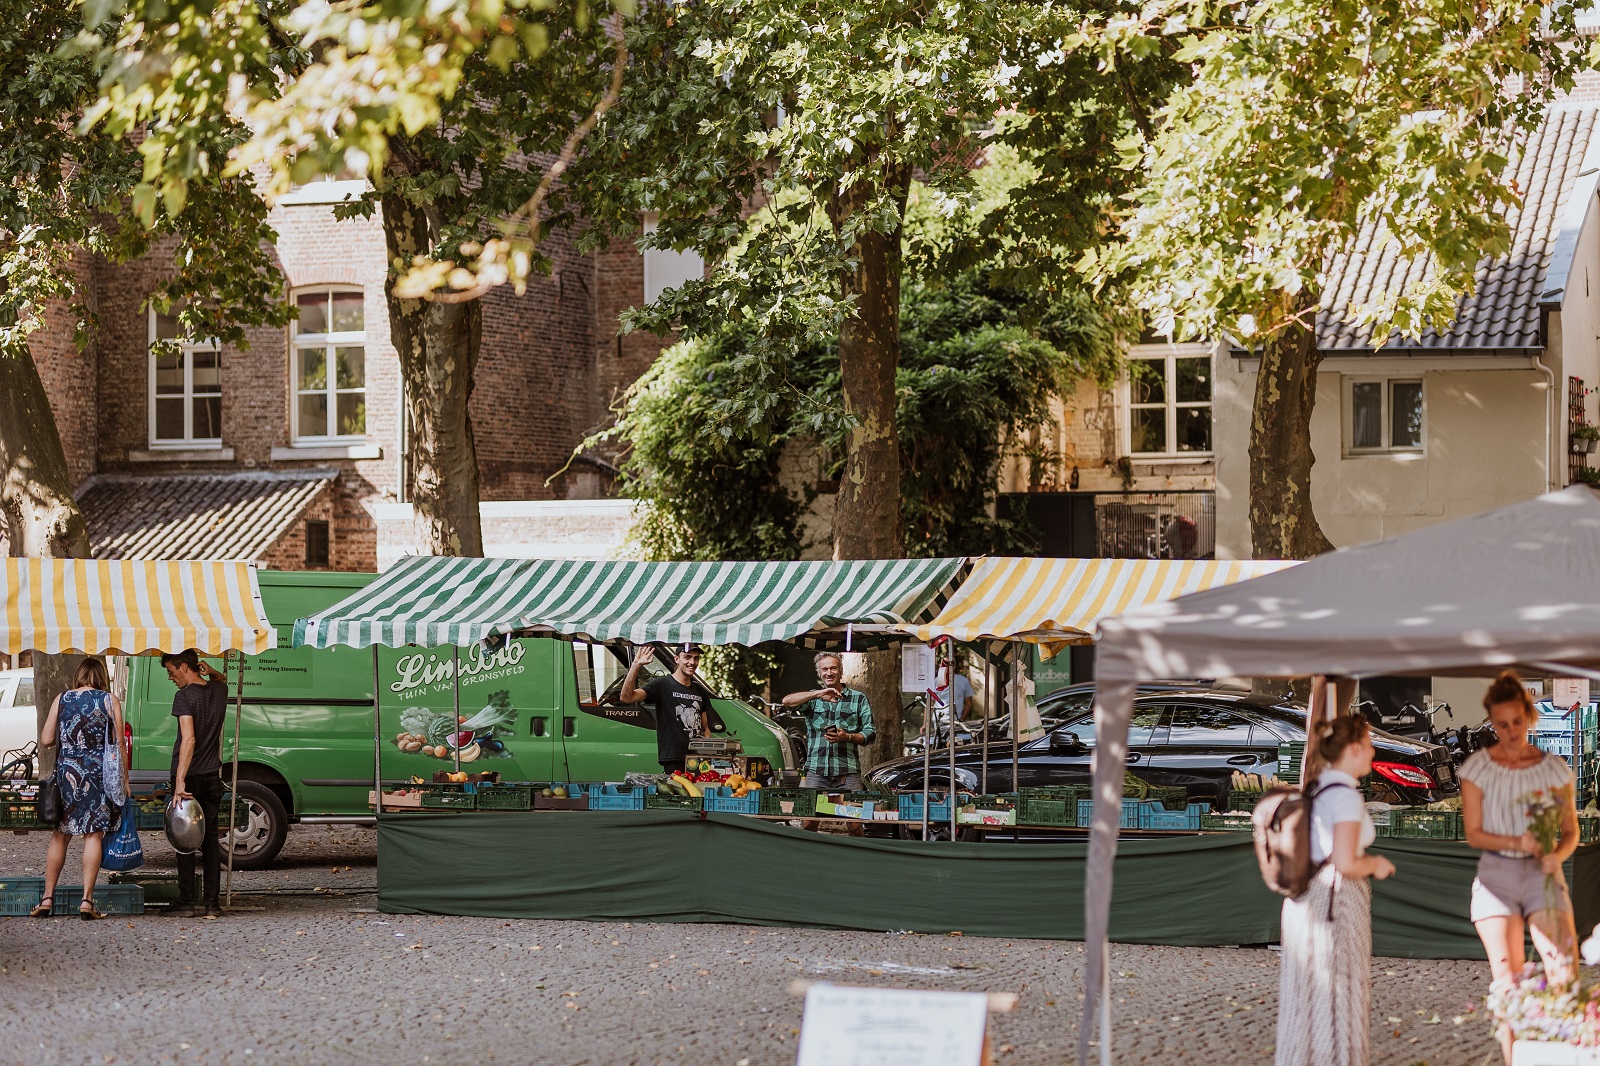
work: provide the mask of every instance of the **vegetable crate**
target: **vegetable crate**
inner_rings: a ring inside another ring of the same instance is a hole
[[[1396,808],[1391,813],[1391,823],[1387,828],[1386,836],[1400,838],[1459,840],[1462,835],[1462,825],[1460,812],[1451,810],[1436,810],[1405,808]]]
[[[588,796],[589,810],[645,810],[646,789],[616,784],[596,784],[590,790]]]
[[[1081,796],[1062,797],[1036,794],[1035,790],[1023,790],[1019,795],[1017,803],[1017,820],[1020,825],[1072,827],[1077,825],[1077,807]]]
[[[142,915],[145,909],[144,890],[140,884],[100,884],[95,887],[93,898],[96,909],[107,915]],[[54,916],[77,915],[78,902],[82,899],[82,887],[78,885],[65,885],[57,884],[54,900],[59,901],[52,911]]]
[[[997,825],[1018,825],[1017,794],[982,795],[967,797],[956,815],[959,824]]]
[[[50,828],[38,821],[36,810],[36,800],[32,798],[0,797],[0,828],[21,829],[43,829]]]
[[[1119,827],[1127,829],[1196,830],[1201,828],[1201,816],[1210,810],[1207,804],[1197,801],[1179,810],[1171,810],[1163,801],[1123,799]],[[1093,820],[1094,800],[1084,799],[1077,803],[1077,823],[1079,827],[1089,827]]]
[[[661,792],[649,793],[645,798],[645,809],[701,811],[704,797],[682,796]]]
[[[1249,816],[1236,813],[1202,813],[1200,820],[1200,829],[1204,831],[1230,831],[1253,832],[1253,822]]]
[[[1306,745],[1305,741],[1294,741],[1278,744],[1278,765],[1277,776],[1287,783],[1300,783]]]
[[[1250,791],[1230,791],[1227,795],[1227,809],[1231,812],[1240,812],[1247,813],[1252,812],[1265,793]]]
[[[733,789],[725,786],[708,786],[704,787],[703,807],[704,811],[744,814],[759,814],[761,804],[760,791],[752,792],[742,797],[735,797]]]
[[[26,916],[33,907],[38,905],[43,895],[44,881],[43,877],[15,877],[0,879],[0,916]]]
[[[810,817],[816,814],[817,791],[809,788],[763,788],[757,792],[759,799],[759,813],[771,816],[787,816]]]
[[[422,793],[420,806],[425,809],[476,809],[476,794],[460,790],[450,790],[435,788],[430,788]]]
[[[533,807],[533,788],[525,785],[479,785],[475,792],[477,810],[530,811]]]
[[[534,785],[533,808],[543,810],[589,810],[589,791],[592,786],[580,783],[552,782],[546,785]],[[568,794],[564,797],[546,796],[542,793],[544,789],[554,790],[558,788],[563,789]]]
[[[897,795],[900,822],[913,821],[922,822],[925,794],[921,792],[908,792]],[[942,798],[935,796],[928,804],[928,820],[933,823],[949,822],[951,815],[951,807],[948,795]]]
[[[1148,786],[1143,795],[1133,797],[1144,802],[1158,803],[1168,810],[1177,811],[1185,811],[1188,806],[1188,793],[1186,787]]]

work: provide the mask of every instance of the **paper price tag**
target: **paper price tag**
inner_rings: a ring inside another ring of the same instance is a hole
[[[1587,705],[1590,700],[1590,683],[1588,679],[1556,678],[1551,680],[1551,701],[1554,707],[1564,710],[1576,705]]]
[[[797,1066],[981,1066],[989,1000],[985,994],[848,987],[818,983],[807,990]]]
[[[921,644],[907,643],[901,646],[901,691],[919,693],[924,692],[933,687],[936,669],[935,650],[930,646]]]

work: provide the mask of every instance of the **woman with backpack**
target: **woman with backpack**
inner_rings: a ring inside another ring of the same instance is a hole
[[[1579,846],[1573,770],[1564,757],[1539,750],[1527,738],[1538,717],[1527,690],[1516,673],[1506,670],[1490,685],[1483,702],[1498,742],[1473,754],[1461,767],[1463,828],[1467,844],[1483,850],[1472,887],[1470,915],[1488,954],[1494,983],[1514,985],[1522,977],[1525,932],[1530,933],[1550,981],[1557,986],[1572,981],[1577,942],[1572,903],[1561,865]],[[1559,826],[1559,837],[1548,851],[1530,830],[1530,812],[1542,809],[1542,819]],[[1508,1027],[1499,1033],[1506,1062],[1511,1062],[1512,1038]]]
[[[1365,855],[1376,834],[1357,782],[1370,771],[1374,752],[1366,719],[1346,715],[1314,726],[1316,751],[1326,767],[1305,787],[1310,800],[1310,859],[1315,873],[1304,894],[1284,900],[1281,923],[1282,955],[1275,1066],[1364,1066],[1369,1060],[1370,1030],[1371,878],[1386,879],[1394,873],[1394,866],[1386,857]]]

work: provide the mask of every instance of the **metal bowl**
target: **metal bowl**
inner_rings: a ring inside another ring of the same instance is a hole
[[[178,853],[187,855],[200,851],[206,831],[204,815],[199,803],[193,797],[175,798],[167,806],[165,813],[165,833],[170,843]]]

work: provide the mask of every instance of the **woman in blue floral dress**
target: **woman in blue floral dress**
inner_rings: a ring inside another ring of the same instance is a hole
[[[87,920],[104,917],[93,905],[93,892],[101,862],[104,833],[114,829],[127,794],[127,766],[122,744],[123,718],[120,703],[109,692],[109,676],[103,661],[88,657],[79,664],[72,687],[53,702],[40,735],[41,746],[59,744],[53,773],[61,794],[62,817],[49,844],[44,896],[31,915],[44,918],[53,912],[53,894],[65,862],[71,836],[83,836],[83,898],[79,906],[79,916]]]

